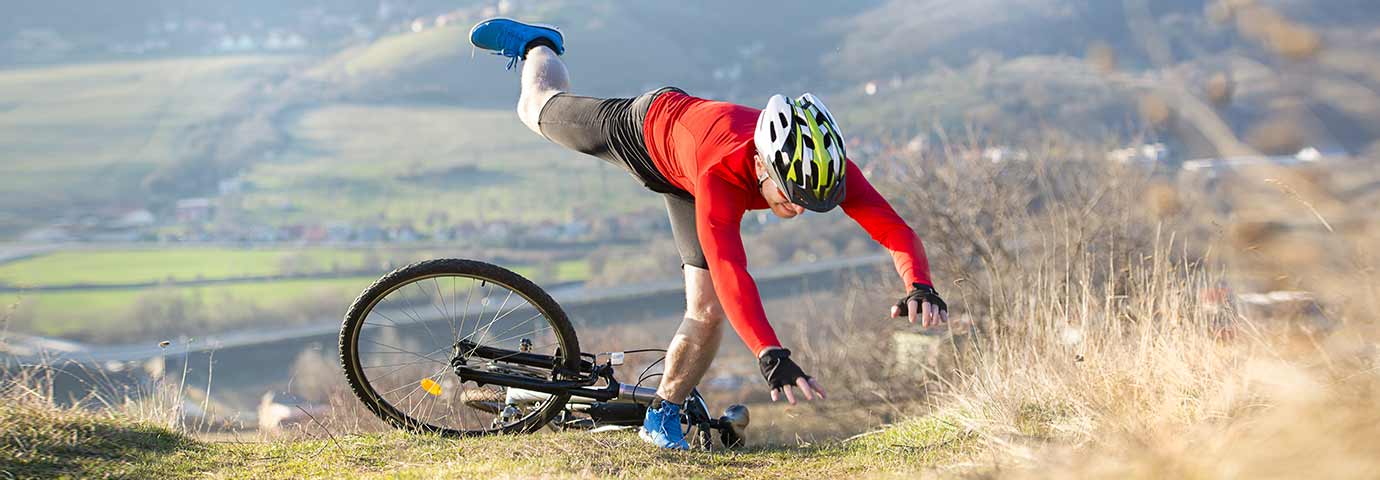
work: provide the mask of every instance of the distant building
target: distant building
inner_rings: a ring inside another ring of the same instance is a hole
[[[175,218],[180,223],[196,223],[208,221],[211,219],[214,213],[214,203],[209,198],[186,198],[188,199],[177,200],[175,208]]]
[[[151,226],[156,222],[156,218],[153,213],[145,209],[139,209],[126,212],[120,215],[110,223],[110,228],[121,229],[136,229]]]

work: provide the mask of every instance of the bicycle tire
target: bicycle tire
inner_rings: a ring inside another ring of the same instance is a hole
[[[578,338],[564,310],[543,289],[521,275],[499,266],[480,261],[463,259],[434,259],[415,263],[395,270],[377,280],[354,300],[343,321],[339,339],[340,361],[352,393],[376,416],[396,428],[422,433],[430,433],[454,437],[506,433],[531,433],[546,424],[565,407],[570,395],[554,395],[536,412],[515,423],[496,428],[458,429],[435,425],[413,418],[384,399],[368,381],[364,366],[359,361],[359,335],[368,316],[386,295],[414,282],[444,276],[467,277],[502,286],[523,297],[547,319],[558,339],[561,355],[558,359],[567,371],[578,371],[580,363]]]

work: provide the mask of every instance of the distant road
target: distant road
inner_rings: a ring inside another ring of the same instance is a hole
[[[59,246],[52,245],[18,244],[0,243],[0,264],[17,261],[52,252],[58,250]]]
[[[167,338],[174,343],[165,348],[158,345],[159,338],[138,344],[95,346],[61,340],[11,335],[7,345],[2,345],[12,359],[22,363],[45,362],[52,364],[71,362],[93,364],[140,361],[171,354],[214,352],[219,356],[233,355],[233,351],[271,344],[302,344],[334,338],[340,327],[341,318],[330,317],[305,325],[290,327],[258,327],[239,331],[201,336],[192,341],[176,338]],[[641,306],[651,303],[665,303],[668,298],[683,310],[683,282],[678,279],[612,288],[587,288],[581,285],[548,288],[548,292],[573,317],[589,316],[599,323],[617,322],[621,312],[633,305]],[[817,262],[764,269],[752,275],[765,291],[768,284],[783,285],[804,277],[835,273],[839,279],[846,271],[886,265],[891,258],[884,254],[822,260]]]

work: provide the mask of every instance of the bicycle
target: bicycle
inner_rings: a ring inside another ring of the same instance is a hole
[[[343,321],[339,341],[341,364],[353,394],[375,415],[397,429],[453,436],[531,433],[548,426],[552,430],[622,428],[640,425],[656,389],[642,384],[660,375],[647,373],[662,360],[653,361],[632,385],[617,381],[614,367],[625,364],[627,355],[661,352],[665,350],[644,349],[592,354],[581,352],[574,327],[560,305],[535,283],[508,269],[485,262],[463,259],[436,259],[401,267],[380,278],[355,299]],[[746,405],[730,405],[720,417],[712,417],[703,397],[696,389],[686,401],[681,421],[694,448],[713,449],[715,436],[722,447],[735,448],[744,444],[750,419]]]

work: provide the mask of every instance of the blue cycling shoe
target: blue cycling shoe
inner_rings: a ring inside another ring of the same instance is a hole
[[[689,445],[685,439],[681,424],[681,406],[663,400],[659,409],[648,408],[643,426],[639,431],[639,436],[645,441],[661,448],[684,450],[689,450]]]
[[[470,32],[470,40],[474,46],[510,58],[508,69],[513,68],[519,59],[525,59],[527,46],[534,41],[541,39],[559,55],[564,53],[563,36],[554,26],[535,24],[527,24],[505,18],[491,18],[475,25]]]

